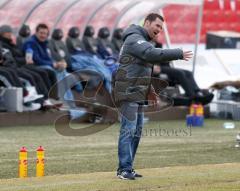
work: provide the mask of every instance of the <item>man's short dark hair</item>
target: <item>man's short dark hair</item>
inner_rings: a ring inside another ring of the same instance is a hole
[[[145,18],[144,23],[147,21],[153,22],[154,21],[158,18],[163,22],[164,22],[164,18],[160,15],[156,13],[152,13],[148,14]]]
[[[41,29],[47,29],[49,32],[49,28],[46,24],[42,23],[39,23],[41,24],[38,24],[36,28],[36,32],[37,32]]]

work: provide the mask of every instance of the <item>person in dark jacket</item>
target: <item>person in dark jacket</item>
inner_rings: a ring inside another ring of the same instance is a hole
[[[184,51],[180,49],[165,49],[155,48],[150,41],[154,41],[158,35],[162,30],[164,20],[163,17],[155,13],[150,13],[145,19],[143,27],[135,25],[132,25],[123,32],[123,45],[120,52],[120,57],[119,59],[120,65],[116,74],[113,90],[115,102],[120,106],[121,124],[118,147],[119,166],[117,172],[117,176],[121,179],[126,179],[133,180],[137,177],[142,177],[138,174],[133,170],[133,163],[140,139],[143,126],[143,104],[144,104],[150,89],[150,84],[153,65],[168,61],[180,59],[188,61],[192,56],[192,51]]]
[[[15,87],[19,87],[23,89],[23,96],[24,96],[28,93],[25,87],[24,86],[24,85],[20,80],[19,76],[15,73],[11,71],[7,70],[8,69],[2,66],[6,65],[3,63],[7,60],[6,59],[4,55],[5,52],[4,51],[2,48],[2,46],[0,43],[0,76],[4,77],[7,81],[10,88],[11,86]],[[5,84],[1,82],[0,81],[0,86],[5,86]]]
[[[211,102],[214,96],[214,95],[207,90],[200,89],[197,83],[194,78],[193,73],[189,71],[184,69],[171,67],[170,63],[169,62],[161,63],[161,67],[156,65],[155,68],[158,67],[158,72],[154,75],[158,77],[160,72],[163,74],[167,74],[169,80],[173,82],[174,83],[181,85],[181,86],[185,92],[185,94],[174,97],[174,105],[178,105],[180,102],[176,100],[180,100],[181,97],[182,99],[182,103],[179,105],[188,105],[188,106],[194,102],[196,103],[200,103],[204,105],[205,105]],[[156,43],[155,47],[158,48],[162,48],[162,44],[160,43]],[[187,98],[188,100],[187,102],[183,100],[187,100],[183,98]]]
[[[33,52],[33,62],[39,67],[47,69],[54,71],[57,78],[58,82],[60,81],[63,83],[58,83],[58,93],[60,101],[62,101],[67,104],[70,108],[75,108],[76,106],[74,102],[73,103],[74,98],[72,93],[71,90],[71,85],[77,80],[75,76],[71,74],[66,71],[67,63],[63,60],[58,62],[53,60],[53,59],[50,54],[50,49],[49,51],[48,43],[49,29],[47,25],[43,23],[41,23],[37,25],[36,29],[36,33],[29,38],[23,45],[23,50],[26,54],[29,49]],[[74,86],[79,90],[77,91],[82,92],[82,86],[79,82]]]
[[[34,91],[28,91],[30,90],[28,85],[27,85],[20,79],[20,75],[15,71],[15,69],[10,68],[6,67],[6,65],[8,66],[12,61],[10,56],[9,55],[9,51],[5,49],[2,48],[1,43],[0,44],[0,86],[6,87],[9,88],[13,87],[22,88],[23,92],[23,103],[22,101],[23,107],[23,111],[32,111],[37,110],[41,108],[41,104],[37,103],[33,103],[37,100],[42,97],[42,95],[38,95],[33,92]],[[10,57],[10,61],[9,59]]]
[[[26,73],[31,76],[30,80],[32,81],[30,82],[36,81],[32,84],[37,87],[38,93],[39,93],[43,94],[45,99],[46,100],[44,105],[46,105],[50,106],[52,104],[47,100],[48,98],[48,93],[53,85],[56,83],[56,78],[55,73],[49,70],[45,69],[38,68],[34,63],[28,63],[23,52],[17,46],[13,41],[13,34],[12,29],[9,25],[4,25],[0,27],[0,41],[1,43],[3,48],[9,50],[11,56],[12,62],[12,63],[16,63],[16,67],[20,68],[21,71]],[[56,94],[53,98],[57,98]],[[14,67],[13,64],[12,67]],[[34,80],[31,79],[33,78]]]

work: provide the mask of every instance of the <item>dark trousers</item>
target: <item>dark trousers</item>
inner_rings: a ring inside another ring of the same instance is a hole
[[[121,125],[118,144],[118,151],[119,165],[118,170],[121,170],[130,171],[133,169],[133,165],[138,146],[140,141],[142,132],[144,115],[142,106],[137,103],[131,102],[123,102],[121,105],[120,109],[121,121]]]
[[[27,94],[27,90],[25,89],[24,85],[19,78],[19,75],[18,77],[17,72],[13,71],[12,70],[7,68],[8,67],[0,67],[0,75],[4,76],[12,86],[17,87],[23,88],[23,94],[25,95]]]
[[[2,67],[4,68],[0,67],[0,75],[4,76],[9,82],[12,86],[17,87],[23,87],[23,84],[22,83],[15,72],[13,72],[6,69],[8,68]]]
[[[185,92],[186,96],[187,96],[191,97],[195,95],[196,92],[200,90],[200,89],[196,83],[195,78],[194,80],[193,74],[189,71],[177,68],[172,68],[168,66],[161,66],[161,73],[167,74],[170,80],[177,84],[181,85]]]
[[[58,91],[56,86],[54,89],[51,95],[49,95],[49,92],[50,90],[57,81],[56,75],[55,72],[47,69],[40,68],[34,65],[26,65],[20,68],[8,67],[0,67],[2,68],[6,71],[10,72],[12,76],[14,75],[15,86],[18,87],[21,85],[19,84],[16,86],[17,80],[20,81],[19,77],[20,77],[29,81],[32,86],[35,86],[38,94],[43,94],[45,99],[49,97],[56,99],[58,99]]]
[[[23,68],[31,71],[31,72],[39,74],[43,81],[45,85],[48,90],[49,91],[51,87],[52,83],[51,85],[51,81],[49,77],[48,72],[43,69],[37,67],[33,65],[26,65],[21,68]]]
[[[35,65],[31,65],[33,66],[29,66],[33,68],[33,70],[39,71],[43,71],[47,73],[48,77],[48,80],[50,84],[50,86],[48,90],[50,92],[48,96],[51,98],[58,99],[59,99],[58,94],[58,86],[54,85],[57,83],[57,78],[56,73],[52,70],[46,68],[42,68]]]
[[[51,70],[43,68],[41,68],[35,65],[26,65],[22,67],[32,73],[34,73],[41,77],[43,82],[44,82],[46,89],[47,87],[47,92],[46,97],[55,98],[53,99],[58,99],[58,91],[57,86],[53,86],[57,83],[57,80],[55,72]],[[55,88],[51,91],[51,96],[49,93],[50,91],[53,87]]]
[[[38,94],[43,94],[45,98],[48,96],[48,91],[40,75],[30,71],[24,68],[15,68],[5,67],[6,69],[7,70],[12,72],[13,73],[15,72],[17,76],[18,76],[29,81],[32,86],[35,86],[36,90]]]

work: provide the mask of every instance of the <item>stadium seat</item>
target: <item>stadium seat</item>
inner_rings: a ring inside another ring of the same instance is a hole
[[[79,40],[80,31],[78,27],[71,27],[68,32],[68,36],[66,40],[66,45],[68,50],[70,54],[76,54],[84,50],[84,46],[80,39]]]
[[[116,30],[115,28],[113,35],[112,42],[114,53],[118,54],[120,51],[121,47],[123,43],[122,38],[123,33],[123,29],[121,28],[117,28]]]
[[[214,30],[216,30],[220,27],[218,27],[218,23],[207,23],[205,24],[206,28],[206,32]]]
[[[201,34],[201,35],[205,35],[207,31],[207,29],[205,23],[202,23]]]
[[[204,3],[204,9],[209,10],[215,10],[220,9],[219,1],[217,0],[205,0]]]
[[[239,22],[236,26],[236,31],[239,32],[240,32],[240,26]]]
[[[240,18],[238,17],[237,12],[229,11],[225,11],[225,16],[228,20],[228,22],[232,23],[236,22],[240,22]]]
[[[213,17],[214,16],[217,23],[229,22],[230,21],[229,16],[230,12],[229,14],[229,11],[221,10],[217,10],[212,12],[214,13]]]
[[[236,10],[240,10],[240,0],[235,0],[236,6]]]
[[[204,10],[203,15],[203,21],[204,23],[211,22],[215,22],[215,17],[214,19],[212,11],[208,10]]]
[[[230,23],[225,22],[221,22],[223,23],[219,23],[217,26],[219,27],[216,29],[221,30],[229,30],[227,31],[231,30],[231,26]]]
[[[233,11],[231,7],[231,1],[233,0],[224,0],[224,10],[227,11]],[[233,2],[235,2],[234,0]]]
[[[67,70],[70,71],[71,71],[71,62],[69,53],[67,48],[63,41],[62,42],[63,37],[63,33],[62,29],[54,29],[53,33],[52,34],[51,39],[49,41],[49,48],[51,52],[51,54],[54,60],[58,62],[62,60],[64,60],[66,61],[68,65]]]
[[[204,7],[202,20],[201,41],[202,43],[205,38],[205,34],[207,31],[222,30],[232,30],[237,31],[238,25],[240,22],[240,0],[234,0],[234,6],[232,0],[225,0],[222,4],[217,0],[204,0]],[[194,40],[193,35],[196,31],[197,11],[198,8],[190,9],[184,6],[174,5],[167,5],[163,10],[169,33],[171,38],[171,42],[175,43],[178,42],[184,42],[184,40],[180,40],[179,33],[178,35],[177,31],[181,31],[180,33],[184,32],[186,35],[182,35],[182,39],[187,39],[187,42],[194,42],[191,40]],[[186,28],[185,32],[179,25],[179,23],[183,23]],[[181,18],[179,18],[179,13],[185,13],[181,14]],[[235,5],[236,9],[234,9]],[[184,36],[190,37],[188,38]]]
[[[179,15],[178,16],[178,11],[177,11],[174,9],[168,6],[168,7],[165,8],[163,12],[164,12],[165,19],[167,23],[171,22],[175,22]]]
[[[108,56],[112,56],[113,54],[113,46],[110,40],[109,39],[110,35],[110,31],[107,27],[103,27],[99,29],[98,34],[97,40],[98,54],[104,59],[108,57]]]
[[[24,42],[25,42],[28,37],[30,37],[31,33],[30,27],[29,26],[24,24],[24,26],[23,24],[19,31],[16,42],[18,47],[21,49],[22,49],[22,46]]]
[[[237,15],[238,22],[240,22],[240,7],[239,10],[236,11],[236,15]]]
[[[97,54],[97,43],[95,38],[94,37],[95,31],[93,27],[94,26],[87,26],[84,32],[83,39],[82,41],[84,45],[86,51],[92,54]]]

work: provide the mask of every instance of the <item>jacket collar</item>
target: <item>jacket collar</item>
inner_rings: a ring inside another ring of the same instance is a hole
[[[33,40],[37,41],[39,44],[46,45],[48,44],[48,40],[47,40],[43,42],[39,41],[36,35],[34,35],[32,36]]]
[[[144,27],[141,27],[140,29],[142,34],[144,37],[145,38],[149,41],[151,41],[152,40],[149,35],[147,31]]]

